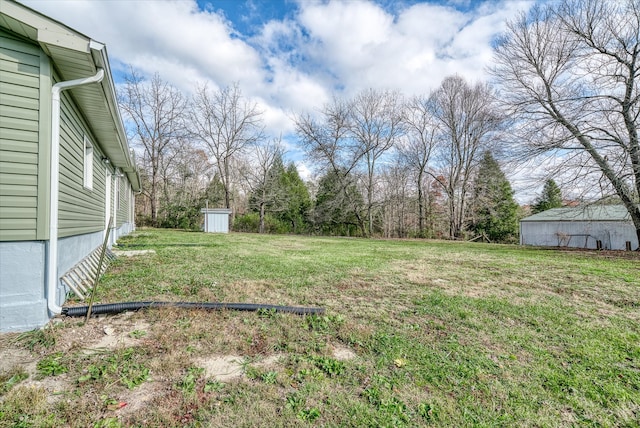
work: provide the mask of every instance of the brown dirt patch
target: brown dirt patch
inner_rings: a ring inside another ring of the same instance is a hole
[[[199,358],[194,360],[194,364],[198,367],[204,368],[206,377],[214,378],[222,382],[226,382],[233,379],[240,378],[243,374],[243,364],[244,358],[239,356],[231,355],[225,356],[216,356],[208,358]]]
[[[145,407],[155,399],[163,395],[171,389],[169,385],[163,382],[148,381],[140,385],[133,390],[128,391],[119,397],[121,403],[126,404],[116,411],[118,415],[125,416],[143,411],[144,411]]]
[[[79,321],[66,318],[58,321],[66,326],[58,336],[56,346],[59,350],[64,351],[71,349],[84,349],[88,352],[109,350],[126,347],[141,345],[141,338],[145,337],[143,332],[147,332],[151,327],[149,323],[132,312],[125,312],[117,315],[101,316],[91,319],[88,324],[81,325]],[[78,322],[77,326],[72,324]],[[140,336],[135,334],[140,332]]]
[[[29,376],[27,379],[20,383],[20,386],[31,388],[40,388],[46,391],[47,402],[51,404],[62,398],[64,393],[72,387],[72,383],[65,374],[52,377],[37,378],[37,359],[27,350],[10,347],[0,350],[0,372],[9,372],[17,368],[23,369]]]
[[[36,374],[36,368],[37,360],[31,353],[26,350],[9,347],[4,349],[0,350],[0,372],[8,372],[17,367],[22,367],[30,376]]]
[[[344,346],[340,345],[337,345],[333,346],[333,355],[336,360],[345,361],[354,359],[357,355],[354,351]]]
[[[194,360],[194,364],[199,367],[204,368],[206,376],[224,382],[240,378],[244,375],[244,368],[245,362],[250,361],[244,357],[236,355],[225,355],[223,356],[202,357]],[[251,365],[257,367],[265,369],[274,367],[278,365],[278,361],[283,357],[279,354],[275,354],[260,360],[251,360]]]

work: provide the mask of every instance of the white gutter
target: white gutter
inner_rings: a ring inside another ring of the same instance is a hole
[[[52,88],[52,108],[51,141],[50,166],[50,199],[49,250],[47,254],[46,268],[47,272],[47,304],[49,311],[56,315],[61,313],[62,309],[57,303],[57,295],[58,277],[57,273],[58,259],[58,229],[59,175],[60,137],[60,107],[61,91],[88,84],[101,82],[104,77],[104,69],[98,67],[96,75],[90,77],[55,83]]]

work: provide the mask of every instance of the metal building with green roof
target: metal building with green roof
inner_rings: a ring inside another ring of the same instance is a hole
[[[629,244],[632,249],[638,248],[638,241],[635,228],[628,211],[623,205],[588,205],[580,207],[551,209],[525,218],[520,221],[520,245],[567,247],[597,249],[600,242],[602,249],[623,250],[627,249]]]

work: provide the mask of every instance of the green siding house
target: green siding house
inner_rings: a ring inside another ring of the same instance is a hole
[[[112,222],[109,245],[134,229],[134,194],[139,191],[140,183],[119,112],[105,45],[14,1],[0,0],[0,331],[18,331],[41,327],[57,314],[69,291],[59,278],[103,244],[110,218]]]

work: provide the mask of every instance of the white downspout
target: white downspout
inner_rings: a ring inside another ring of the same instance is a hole
[[[47,253],[46,267],[47,271],[47,304],[49,311],[56,315],[61,313],[62,309],[57,302],[57,295],[58,277],[57,272],[58,262],[58,234],[59,172],[60,138],[60,108],[61,92],[64,90],[92,83],[97,83],[103,80],[104,74],[104,70],[98,67],[96,75],[90,77],[55,83],[52,88],[52,107],[51,140],[50,167],[50,199],[49,250]]]

